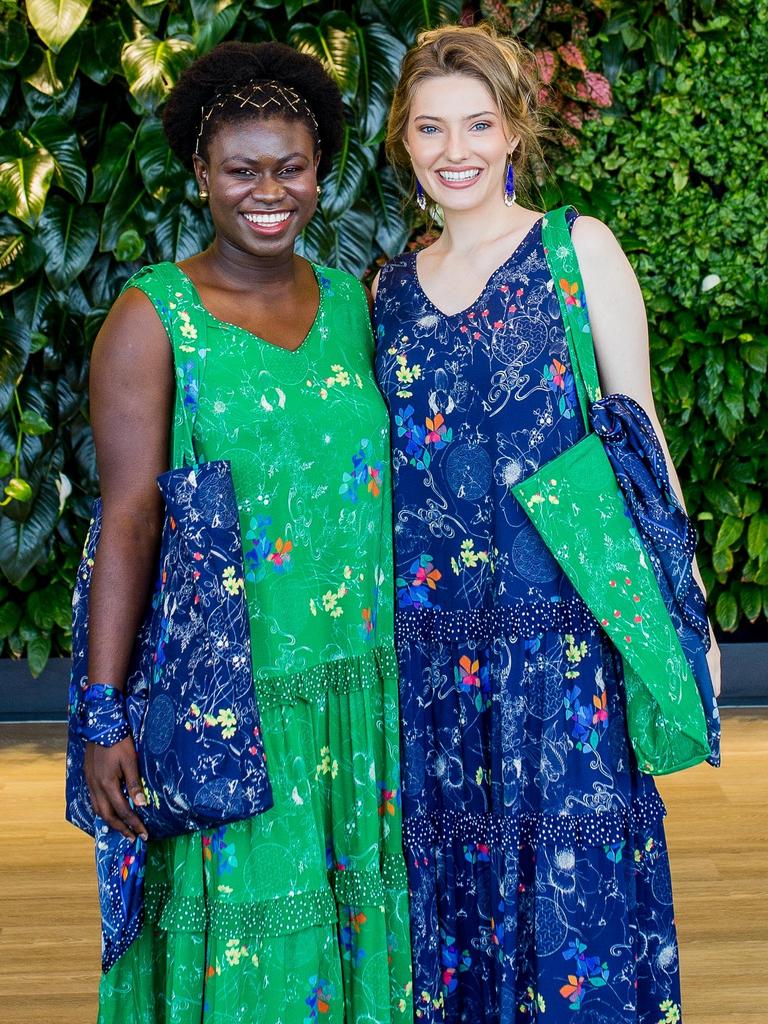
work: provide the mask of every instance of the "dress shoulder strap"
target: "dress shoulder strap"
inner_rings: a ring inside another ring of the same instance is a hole
[[[194,465],[198,462],[194,445],[194,428],[197,415],[199,391],[207,354],[207,320],[198,295],[189,277],[173,263],[165,262],[143,267],[126,282],[120,293],[135,287],[147,295],[166,331],[173,354],[176,387],[172,433],[172,466]]]

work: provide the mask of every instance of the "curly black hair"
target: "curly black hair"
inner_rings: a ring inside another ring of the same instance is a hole
[[[282,108],[279,116],[304,121],[314,136],[319,136],[320,159],[318,178],[327,173],[343,139],[344,117],[341,95],[336,84],[316,58],[277,42],[251,43],[228,41],[220,44],[191,64],[183,73],[170,94],[163,113],[163,125],[170,147],[187,167],[191,167],[200,129],[202,108],[207,108],[222,90],[239,87],[253,80],[272,80],[292,89],[307,102],[317,122],[317,129],[305,112]],[[238,120],[262,116],[252,107],[228,104],[212,112],[201,141],[200,154],[205,159],[206,145],[220,125]]]

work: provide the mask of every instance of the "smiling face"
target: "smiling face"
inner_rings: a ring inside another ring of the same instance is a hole
[[[307,126],[301,121],[273,117],[268,119],[257,118],[221,124],[209,138],[206,149],[207,160],[195,156],[195,171],[199,185],[209,191],[209,204],[218,239],[252,255],[270,256],[293,250],[294,241],[315,212],[317,200],[316,170],[319,158],[314,140]]]
[[[503,202],[503,191],[507,157],[516,147],[518,140],[510,137],[492,95],[485,85],[477,79],[462,75],[428,77],[415,90],[409,113],[404,142],[411,159],[414,172],[425,190],[446,212],[472,210],[481,207],[496,211]]]

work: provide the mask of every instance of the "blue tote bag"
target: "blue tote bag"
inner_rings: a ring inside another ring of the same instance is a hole
[[[213,827],[253,816],[270,808],[272,801],[254,689],[239,517],[229,462],[197,460],[193,438],[201,364],[179,333],[181,322],[166,305],[162,316],[174,349],[177,384],[172,446],[174,467],[157,479],[165,507],[156,586],[136,639],[124,690],[126,710],[148,806],[134,808],[146,825],[150,841]],[[102,513],[100,498],[95,503],[73,597],[73,663],[70,687],[65,816],[74,824],[95,837],[102,917],[103,968],[106,972],[133,940],[141,927],[146,846],[139,838],[131,842],[94,815],[83,771],[86,742],[82,734],[86,716],[83,694],[88,682],[88,607],[92,572],[101,531]],[[173,264],[163,264],[142,270],[127,286],[138,282],[158,306],[161,297],[190,287],[186,277]]]

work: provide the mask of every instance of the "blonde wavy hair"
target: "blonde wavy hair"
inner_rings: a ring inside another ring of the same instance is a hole
[[[463,75],[476,79],[486,87],[493,98],[509,134],[520,139],[512,158],[517,179],[526,191],[531,161],[543,166],[542,139],[546,130],[538,107],[541,83],[534,55],[514,38],[500,35],[487,22],[473,27],[447,26],[421,33],[415,46],[406,53],[394,93],[388,121],[385,147],[388,160],[398,172],[411,171],[411,165],[404,141],[415,92],[422,82],[432,77]]]

